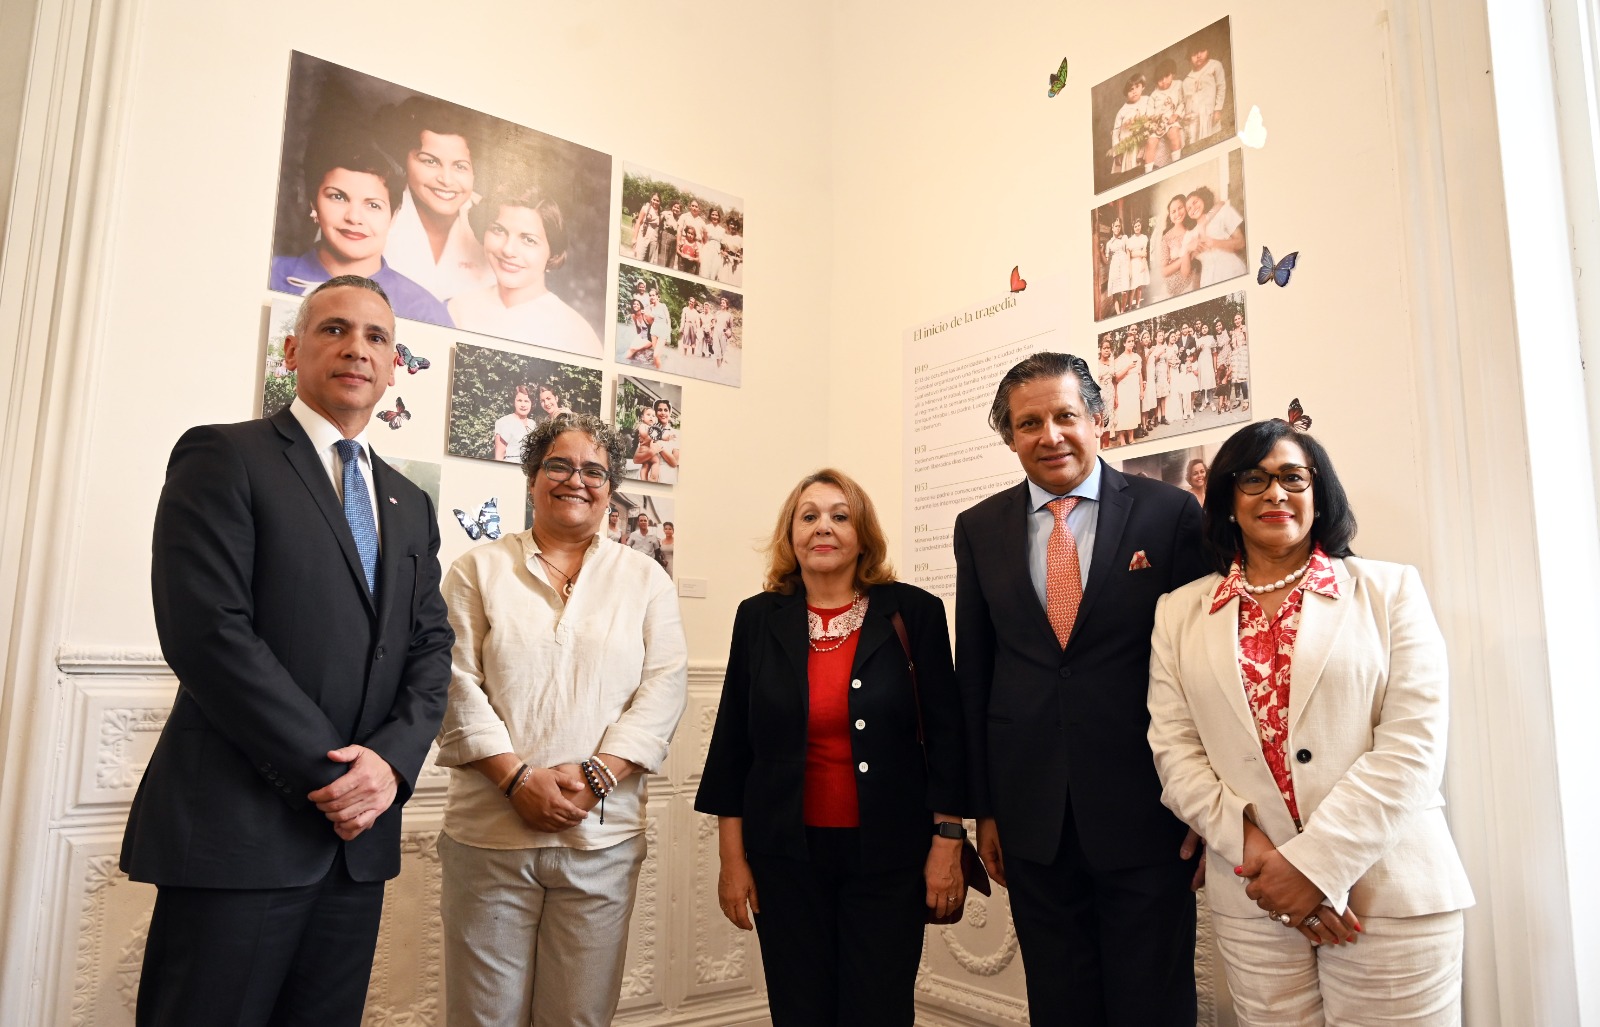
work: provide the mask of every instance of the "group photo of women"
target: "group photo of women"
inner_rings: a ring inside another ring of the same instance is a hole
[[[1094,191],[1098,193],[1183,159],[1187,155],[1232,138],[1236,131],[1232,90],[1233,74],[1229,20],[1224,18],[1090,88],[1094,147]]]
[[[742,289],[745,253],[743,199],[661,173],[624,163],[618,252],[624,257],[716,283]]]
[[[1097,207],[1090,213],[1095,320],[1105,320],[1250,273],[1246,252],[1243,159],[1237,149],[1223,157],[1186,167],[1157,183]]]
[[[291,66],[269,289],[299,296],[336,275],[357,274],[380,282],[399,317],[597,358],[602,356],[611,162],[605,154],[298,53]]]
[[[1244,293],[1238,292],[1102,333],[1098,338],[1096,359],[1090,362],[1107,407],[1101,446],[1112,448],[1242,421],[1250,409],[1249,338],[1244,309]]]
[[[737,386],[742,375],[743,331],[743,297],[739,293],[678,276],[621,264],[618,268],[614,359],[625,365]]]
[[[533,357],[523,353],[458,343],[454,352],[445,451],[454,456],[517,464],[522,460],[523,443],[534,428],[564,414],[600,414],[602,379],[600,370]]]

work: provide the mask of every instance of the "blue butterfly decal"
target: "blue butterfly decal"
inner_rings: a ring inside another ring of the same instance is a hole
[[[405,366],[409,374],[414,374],[421,370],[427,370],[431,365],[431,361],[427,359],[414,354],[403,344],[396,343],[396,366]]]
[[[1269,249],[1264,246],[1262,252],[1261,265],[1258,275],[1258,284],[1265,284],[1270,280],[1275,280],[1279,287],[1285,287],[1289,282],[1290,274],[1297,262],[1298,251],[1292,252],[1275,264]]]
[[[468,515],[463,510],[453,509],[453,513],[470,540],[476,541],[483,537],[493,540],[500,538],[502,533],[500,519],[497,507],[497,497],[490,497],[476,512],[473,519],[469,520]]]
[[[411,418],[411,412],[406,409],[402,398],[396,396],[396,409],[392,411],[379,411],[376,415],[379,419],[387,423],[391,430],[397,430],[402,427],[403,423]]]

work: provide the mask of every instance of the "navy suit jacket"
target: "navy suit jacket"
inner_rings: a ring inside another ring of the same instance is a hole
[[[399,873],[400,816],[443,715],[453,639],[440,593],[435,512],[426,494],[374,455],[371,464],[382,538],[377,601],[369,595],[352,535],[328,473],[293,414],[286,409],[269,419],[190,429],[173,450],[155,521],[152,574],[154,613],[164,656],[179,680],[178,694],[135,798],[124,837],[120,864],[132,879],[162,885],[210,888],[277,888],[311,884],[323,878],[342,844],[350,874],[358,881],[385,880]],[[326,753],[351,743],[363,744],[385,759],[401,779],[396,803],[359,837],[345,844],[306,795],[345,773]]]
[[[1097,529],[1087,582],[1067,648],[1061,649],[1029,576],[1026,480],[983,501],[958,516],[953,536],[957,568],[956,669],[966,713],[971,803],[978,815],[995,816],[1004,852],[1043,864],[1055,861],[1069,802],[1079,840],[1092,866],[1109,870],[1174,861],[1187,828],[1160,803],[1161,788],[1147,739],[1149,666],[1155,607],[1160,596],[1206,573],[1201,551],[1201,508],[1188,493],[1156,480],[1127,476],[1103,464]],[[1149,567],[1134,570],[1135,554],[1143,551]]]

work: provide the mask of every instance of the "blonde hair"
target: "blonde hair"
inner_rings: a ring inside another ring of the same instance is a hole
[[[799,566],[792,539],[792,526],[801,496],[809,486],[820,483],[833,485],[844,493],[861,552],[857,561],[855,580],[858,587],[888,584],[897,580],[887,554],[887,541],[870,498],[855,480],[835,469],[823,468],[805,477],[793,488],[782,506],[770,540],[765,549],[769,561],[763,585],[764,591],[792,594],[800,579]]]

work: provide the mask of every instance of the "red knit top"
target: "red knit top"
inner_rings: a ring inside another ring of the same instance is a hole
[[[859,815],[849,716],[850,677],[860,632],[854,631],[837,647],[823,653],[811,648],[808,658],[809,708],[803,800],[804,824],[813,827],[859,827]],[[821,618],[825,627],[849,609],[848,605],[833,609],[807,608]]]

